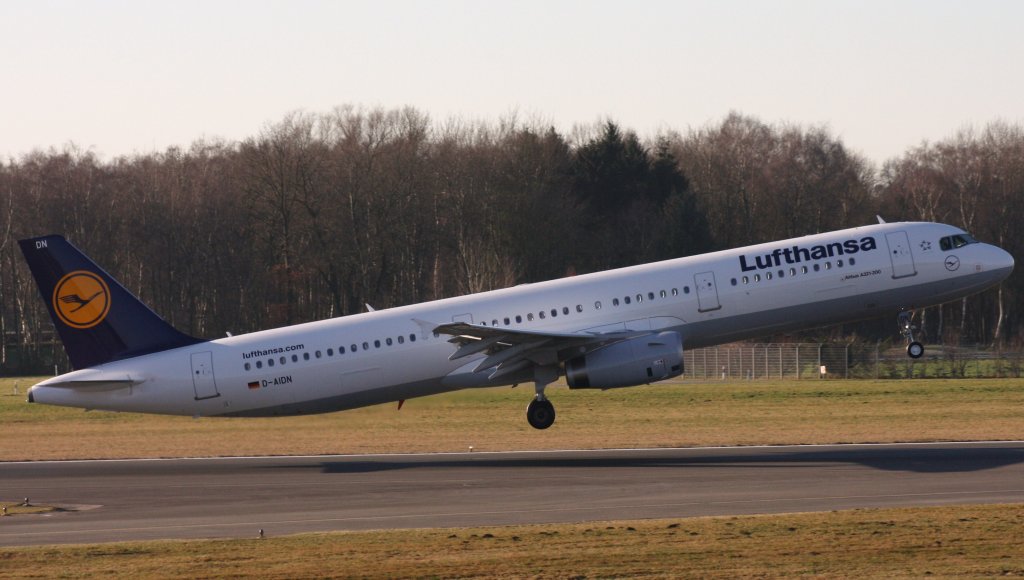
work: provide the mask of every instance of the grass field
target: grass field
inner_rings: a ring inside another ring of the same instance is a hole
[[[555,385],[548,392],[559,413],[553,428],[536,432],[525,422],[525,408],[532,395],[532,387],[471,390],[407,401],[401,412],[392,404],[323,415],[265,419],[231,419],[175,417],[101,412],[26,404],[24,392],[36,379],[0,379],[0,461],[49,459],[465,451],[471,446],[480,451],[568,448],[602,448],[962,440],[1014,440],[1024,438],[1024,379],[944,379],[889,381],[853,380],[756,381],[717,383],[671,383],[608,391],[572,391]],[[12,394],[17,381],[19,394]]]
[[[248,540],[174,541],[0,549],[0,576],[7,578],[152,577],[225,578],[351,578],[374,577],[408,578],[525,577],[533,578],[656,577],[731,578],[797,576],[840,577],[999,577],[1024,575],[1024,505],[843,511],[823,514],[799,514],[508,527],[315,534]]]
[[[390,404],[319,416],[270,419],[201,419],[94,412],[26,404],[24,392],[34,379],[14,379],[1,379],[0,390],[0,460],[451,451],[585,448],[1016,439],[1024,438],[1024,380],[793,381],[668,384],[604,392],[549,389],[560,415],[554,427],[542,432],[527,427],[524,415],[531,388],[467,391],[408,401],[400,412]],[[176,541],[0,549],[0,577],[299,577],[742,577],[815,576],[984,577],[1024,575],[1024,505],[850,511],[812,514],[440,530],[417,530],[303,535],[257,540]]]

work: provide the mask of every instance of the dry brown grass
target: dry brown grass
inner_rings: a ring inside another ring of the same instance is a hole
[[[487,528],[312,534],[255,540],[175,541],[0,549],[0,576],[15,578],[64,577],[315,578],[389,577],[393,578],[470,577],[590,578],[597,577],[678,577],[733,578],[798,576],[851,577],[987,577],[1024,575],[1024,505],[1011,505],[845,511],[825,514],[799,514]]]
[[[323,415],[266,419],[217,419],[92,412],[24,403],[24,390],[33,380],[19,379],[21,396],[10,396],[13,379],[0,379],[0,460],[251,455],[321,454],[463,451],[471,446],[480,451],[567,448],[612,448],[732,445],[959,440],[1007,440],[1024,438],[1024,379],[860,381],[792,381],[668,384],[609,391],[573,391],[557,386],[548,391],[558,410],[557,424],[545,431],[535,431],[525,422],[525,407],[533,391],[526,387],[465,391],[407,401],[400,413],[393,404]]]

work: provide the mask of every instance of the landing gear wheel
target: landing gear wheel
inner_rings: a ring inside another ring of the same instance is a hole
[[[551,426],[555,420],[555,410],[553,404],[548,400],[538,400],[536,399],[530,402],[527,411],[527,418],[530,425],[536,429],[543,430]]]
[[[924,346],[920,342],[914,341],[910,342],[907,348],[907,353],[909,357],[913,359],[917,359],[921,357],[924,353]]]
[[[917,359],[924,355],[924,346],[915,339],[914,332],[919,329],[912,323],[913,312],[904,310],[898,314],[898,321],[900,328],[900,333],[905,337],[908,342],[907,351],[908,356],[913,359]]]

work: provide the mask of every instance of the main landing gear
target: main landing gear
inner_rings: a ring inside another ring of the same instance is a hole
[[[898,320],[901,334],[908,340],[907,353],[910,358],[917,359],[924,355],[924,348],[923,344],[915,340],[913,332],[919,329],[912,323],[913,312],[909,311],[901,311],[898,316]]]
[[[541,399],[542,394],[538,394],[536,398],[530,402],[527,411],[527,419],[530,425],[536,429],[544,430],[551,426],[554,422],[556,414],[553,404],[545,398]]]
[[[546,386],[558,378],[558,367],[546,367],[536,367],[534,372],[535,398],[530,403],[527,410],[527,419],[530,425],[536,429],[542,430],[548,428],[554,423],[556,415],[553,404],[545,397],[544,390]]]

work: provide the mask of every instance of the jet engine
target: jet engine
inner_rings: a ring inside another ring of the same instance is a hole
[[[591,388],[604,389],[633,386],[650,383],[681,375],[683,371],[683,356],[682,337],[676,332],[662,332],[653,335],[638,337],[613,344],[579,357],[568,360],[565,365],[567,383],[571,389]]]

